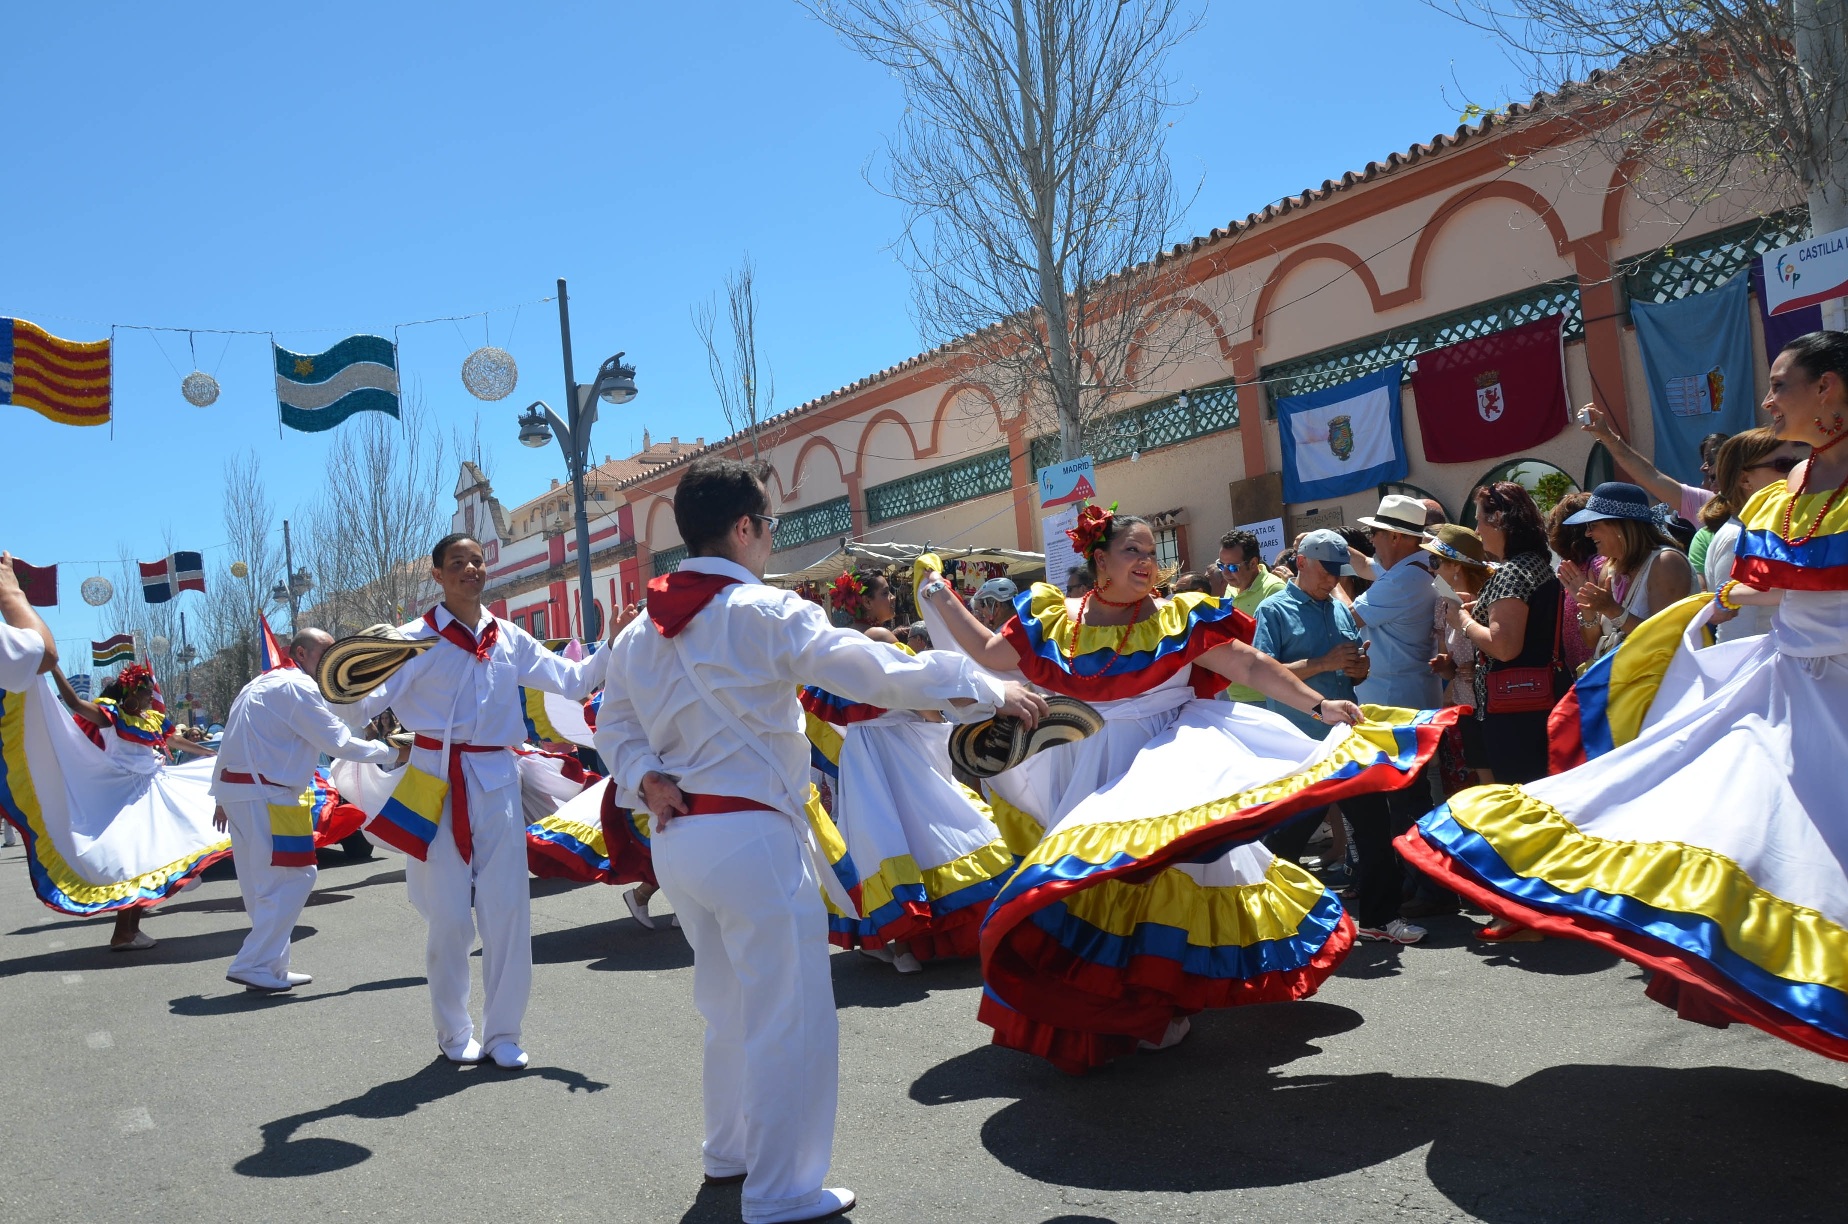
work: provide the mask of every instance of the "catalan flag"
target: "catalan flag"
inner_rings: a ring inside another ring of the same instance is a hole
[[[92,666],[105,667],[118,663],[134,661],[135,649],[133,637],[130,633],[122,633],[99,642],[92,642]]]
[[[24,320],[0,317],[0,405],[9,404],[32,410],[52,420],[67,425],[87,426],[107,424],[111,416],[112,368],[111,341],[77,342],[59,338]]]

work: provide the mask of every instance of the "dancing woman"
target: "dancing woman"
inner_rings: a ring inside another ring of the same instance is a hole
[[[832,786],[832,816],[847,852],[834,866],[860,910],[857,917],[829,910],[830,942],[890,963],[902,974],[920,971],[923,960],[975,955],[981,917],[1015,863],[981,798],[951,777],[948,750],[950,725],[926,712],[891,710],[850,702],[809,685],[799,699],[809,718],[841,731]],[[830,600],[858,629],[906,654],[914,653],[878,627],[894,617],[896,598],[887,575],[865,569],[840,576]]]
[[[1399,841],[1406,857],[1504,918],[1553,934],[1590,940],[1655,971],[1647,993],[1687,1018],[1721,1027],[1738,1020],[1835,1059],[1848,1059],[1848,811],[1842,802],[1838,768],[1848,746],[1848,446],[1848,332],[1818,332],[1793,340],[1774,361],[1765,405],[1778,438],[1812,444],[1811,458],[1745,502],[1731,577],[1712,595],[1683,600],[1637,628],[1616,652],[1593,664],[1554,716],[1555,758],[1564,730],[1578,733],[1589,761],[1530,784],[1469,789],[1429,815]],[[1702,648],[1704,630],[1717,609],[1773,608],[1770,633]]]
[[[1371,710],[1372,722],[1351,702],[1324,699],[1274,660],[1251,650],[1252,620],[1208,594],[1190,592],[1160,601],[1154,535],[1146,520],[1089,507],[1071,536],[1095,576],[1095,590],[1075,599],[1041,583],[1016,599],[1016,615],[996,634],[983,627],[938,578],[918,584],[934,641],[952,642],[983,666],[1092,703],[1106,719],[1103,731],[1075,744],[1052,748],[989,780],[991,805],[1024,860],[983,919],[980,946],[986,985],[980,1016],[996,1030],[996,1043],[1039,1054],[1067,1071],[1082,1071],[1134,1050],[1140,1041],[1167,1046],[1186,1034],[1189,1014],[1207,1008],[1306,997],[1336,967],[1352,943],[1355,927],[1332,894],[1298,865],[1274,858],[1256,839],[1295,815],[1353,794],[1405,787],[1429,758],[1453,713]],[[1337,727],[1324,741],[1311,739],[1278,714],[1254,705],[1210,700],[1230,682],[1242,684]]]

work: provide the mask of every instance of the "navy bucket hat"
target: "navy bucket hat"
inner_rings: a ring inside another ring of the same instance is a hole
[[[1639,486],[1623,482],[1604,482],[1594,489],[1585,508],[1565,519],[1565,525],[1580,525],[1602,520],[1625,519],[1652,524],[1658,521],[1648,493]]]

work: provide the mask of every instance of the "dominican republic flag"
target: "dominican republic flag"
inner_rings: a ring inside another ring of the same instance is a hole
[[[277,394],[282,424],[299,431],[314,432],[330,430],[358,411],[377,411],[399,417],[399,384],[394,343],[378,336],[360,335],[346,338],[321,354],[298,353],[273,345]]]
[[[294,669],[296,665],[292,658],[281,648],[268,623],[266,615],[260,613],[260,650],[261,672],[267,672],[278,669]]]
[[[1276,404],[1283,463],[1284,502],[1294,504],[1324,500],[1370,489],[1382,483],[1404,480],[1409,466],[1403,442],[1400,390],[1403,366],[1395,364],[1370,375],[1307,394],[1279,399]]]
[[[1560,433],[1567,424],[1566,386],[1561,331],[1563,316],[1554,316],[1420,355],[1411,382],[1427,460],[1434,463],[1477,462],[1524,453]]]
[[[198,552],[177,552],[158,562],[139,564],[145,602],[150,604],[168,602],[177,591],[192,590],[203,593],[205,589],[202,554]]]
[[[101,641],[92,641],[92,664],[96,667],[105,667],[120,663],[133,662],[136,653],[132,634],[122,633]]]

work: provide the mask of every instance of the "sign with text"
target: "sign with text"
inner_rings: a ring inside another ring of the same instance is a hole
[[[1079,508],[1074,504],[1069,504],[1056,513],[1042,518],[1043,542],[1047,574],[1046,581],[1063,591],[1072,570],[1083,564],[1083,559],[1079,557],[1065,533],[1076,526]]]
[[[1775,316],[1792,312],[1848,295],[1848,227],[1766,252],[1762,257],[1766,300],[1766,314]]]
[[[1241,525],[1236,529],[1253,533],[1258,539],[1261,555],[1266,565],[1273,564],[1286,545],[1283,519],[1279,517]]]
[[[1085,456],[1042,468],[1038,476],[1042,509],[1047,510],[1096,498],[1093,457]]]

